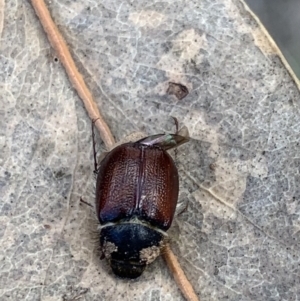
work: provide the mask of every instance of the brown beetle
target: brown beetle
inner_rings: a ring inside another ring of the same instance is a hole
[[[178,134],[160,134],[148,137],[138,141],[123,144],[118,146],[108,153],[97,170],[96,205],[97,215],[101,225],[100,242],[103,256],[109,260],[111,268],[116,275],[123,278],[136,278],[140,276],[148,264],[155,260],[160,253],[167,231],[171,225],[174,216],[177,203],[179,186],[177,169],[173,160],[166,150],[173,148],[188,141],[187,137],[182,136]]]

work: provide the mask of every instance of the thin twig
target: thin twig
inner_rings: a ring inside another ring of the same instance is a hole
[[[168,267],[172,273],[175,280],[178,286],[186,299],[186,300],[191,301],[199,301],[199,300],[191,284],[187,278],[178,261],[176,257],[170,248],[169,244],[167,244],[164,248],[163,256],[168,266]]]
[[[110,150],[114,146],[115,142],[111,132],[108,126],[101,115],[96,104],[93,99],[92,95],[85,83],[82,76],[78,70],[72,58],[65,41],[51,17],[48,9],[45,4],[44,0],[31,0],[32,5],[45,31],[52,46],[55,50],[68,75],[70,81],[73,85],[83,102],[86,109],[89,115],[92,120],[96,120],[95,125],[99,131],[102,139],[106,146]]]
[[[94,121],[102,139],[106,146],[110,150],[114,146],[115,142],[110,130],[100,113],[96,104],[94,101],[91,93],[87,87],[73,60],[66,44],[56,25],[55,25],[45,4],[44,0],[31,0],[32,5],[45,31],[52,46],[55,50],[68,75],[69,79],[73,85],[83,102],[91,120]],[[190,283],[187,279],[176,257],[173,253],[168,244],[164,249],[163,255],[165,260],[185,298],[189,301],[199,301]]]

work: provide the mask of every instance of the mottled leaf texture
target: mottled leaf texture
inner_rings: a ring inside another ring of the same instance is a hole
[[[144,132],[148,135],[175,133],[173,116],[189,129],[191,141],[178,148],[176,160],[180,174],[180,202],[188,202],[187,210],[176,218],[170,231],[171,245],[201,301],[279,301],[299,299],[300,250],[299,231],[300,227],[299,122],[299,92],[275,52],[264,38],[256,23],[237,0],[168,1],[162,2],[117,0],[87,1],[52,0],[47,3],[49,8],[114,135],[119,140],[134,132]],[[184,299],[161,258],[149,266],[141,277],[134,281],[116,279],[106,261],[100,261],[96,218],[92,209],[79,200],[94,204],[94,186],[91,123],[78,97],[70,85],[66,75],[49,44],[29,1],[1,0],[0,5],[0,150],[0,290],[0,300],[87,300],[180,301]],[[181,99],[167,92],[170,82],[184,86],[189,93]],[[99,154],[105,150],[100,138],[96,136]]]

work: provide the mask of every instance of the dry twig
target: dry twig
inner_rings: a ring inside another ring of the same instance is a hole
[[[182,293],[186,299],[186,300],[191,301],[199,301],[199,300],[191,284],[187,278],[178,261],[176,257],[170,248],[169,244],[167,244],[164,248],[163,256],[168,266],[168,267],[172,273],[175,280]]]
[[[102,139],[106,146],[110,150],[115,143],[114,139],[108,126],[105,122],[99,111],[97,106],[93,99],[92,95],[85,83],[82,76],[78,70],[72,58],[68,48],[64,40],[57,27],[53,21],[51,17],[48,9],[45,4],[44,0],[31,0],[32,5],[45,31],[52,46],[55,50],[68,75],[70,81],[73,85],[84,104],[89,116],[92,120],[96,120],[95,125],[99,131]]]
[[[68,75],[69,79],[80,96],[91,119],[96,120],[95,125],[99,131],[102,139],[108,149],[111,149],[115,143],[114,139],[108,126],[101,115],[95,102],[94,101],[91,93],[87,87],[73,60],[66,44],[56,25],[55,25],[45,4],[44,0],[30,0],[35,10],[52,46],[55,50]],[[173,253],[168,245],[164,248],[164,255],[165,260],[185,298],[189,301],[197,301],[198,299],[191,285],[187,279],[176,257]]]

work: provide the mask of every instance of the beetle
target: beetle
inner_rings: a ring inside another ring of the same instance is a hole
[[[167,151],[189,141],[187,134],[181,135],[187,128],[184,128],[175,134],[163,134],[153,135],[134,142],[125,143],[118,146],[109,152],[101,162],[99,168],[97,166],[96,157],[94,149],[95,169],[97,174],[96,191],[96,212],[100,225],[100,245],[102,252],[102,257],[108,260],[114,274],[122,278],[137,278],[142,274],[146,266],[152,262],[159,256],[167,237],[167,231],[171,225],[174,216],[178,198],[179,188],[179,183],[177,167]],[[175,120],[177,128],[177,120]]]

